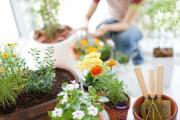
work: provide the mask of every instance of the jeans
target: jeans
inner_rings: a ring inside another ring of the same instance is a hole
[[[140,41],[141,40],[143,36],[141,31],[136,27],[134,26],[130,26],[127,30],[120,32],[108,32],[104,37],[112,39],[114,41],[116,50],[119,51],[124,54],[130,57],[132,60],[134,64],[134,65],[138,65],[142,63],[143,63],[143,57],[141,52],[138,46],[138,41]],[[117,23],[118,21],[113,19],[109,19],[100,24],[97,28],[101,26],[103,24],[110,24]]]

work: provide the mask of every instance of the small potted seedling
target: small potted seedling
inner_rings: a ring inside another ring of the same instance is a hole
[[[62,87],[63,91],[58,94],[58,103],[53,111],[49,112],[49,115],[51,119],[52,120],[74,120],[78,119],[79,120],[103,120],[103,118],[101,114],[100,113],[103,109],[102,105],[100,104],[103,102],[107,102],[108,100],[108,99],[104,97],[100,97],[96,94],[96,90],[92,87],[90,86],[88,89],[88,93],[81,90],[79,84],[72,82],[72,84],[64,84]]]

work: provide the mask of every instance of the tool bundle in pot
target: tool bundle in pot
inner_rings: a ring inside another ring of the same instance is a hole
[[[145,120],[169,120],[167,119],[171,117],[171,101],[169,100],[162,100],[161,95],[162,97],[163,91],[163,67],[162,65],[158,65],[156,69],[156,73],[154,69],[149,70],[149,78],[150,90],[149,95],[147,91],[147,90],[141,70],[139,67],[135,68],[135,72],[141,88],[143,95],[145,98],[145,99],[141,106],[140,105],[141,110],[140,108],[141,117]],[[157,85],[157,90],[155,90],[155,72],[157,77],[156,81]],[[155,92],[155,91],[157,91],[156,95]]]

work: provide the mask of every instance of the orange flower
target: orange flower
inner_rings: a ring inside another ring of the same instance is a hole
[[[93,76],[96,76],[102,73],[103,70],[102,69],[100,66],[96,66],[92,68],[90,72]]]
[[[87,46],[88,44],[88,40],[84,39],[82,40],[81,41],[81,45],[83,46]]]
[[[108,66],[112,67],[116,65],[117,63],[115,60],[111,59],[108,61],[107,62]]]
[[[88,47],[87,51],[89,52],[87,53],[97,52],[97,49],[91,46],[89,47]]]

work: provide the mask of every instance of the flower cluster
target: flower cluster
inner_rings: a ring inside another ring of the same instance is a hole
[[[94,52],[100,52],[101,54],[101,58],[103,61],[107,60],[111,57],[112,51],[113,46],[114,48],[114,42],[112,40],[108,40],[92,39],[83,39],[75,43],[75,48],[74,46],[73,51],[76,55],[78,59],[83,57],[87,54]]]
[[[116,65],[118,63],[115,60],[111,59],[109,61],[105,62],[102,61],[100,57],[101,57],[101,54],[96,52],[92,52],[94,53],[91,53],[85,56],[84,59],[83,59],[78,63],[78,67],[81,69],[84,76],[85,77],[84,82],[85,84],[89,86],[90,85],[94,87],[96,86],[96,85],[100,80],[97,78],[100,76],[102,76],[108,72],[105,71],[109,71],[112,67]]]
[[[83,92],[83,91],[79,89],[79,84],[75,83],[75,81],[74,81],[70,84],[64,84],[62,87],[63,91],[58,94],[59,103],[58,103],[56,107],[53,111],[49,112],[49,116],[50,116],[52,120],[69,120],[73,119],[77,120],[98,119],[98,114],[102,109],[101,104],[98,102],[107,102],[108,100],[108,99],[103,97],[103,99],[96,95],[96,91],[91,87],[89,87],[89,93]]]

